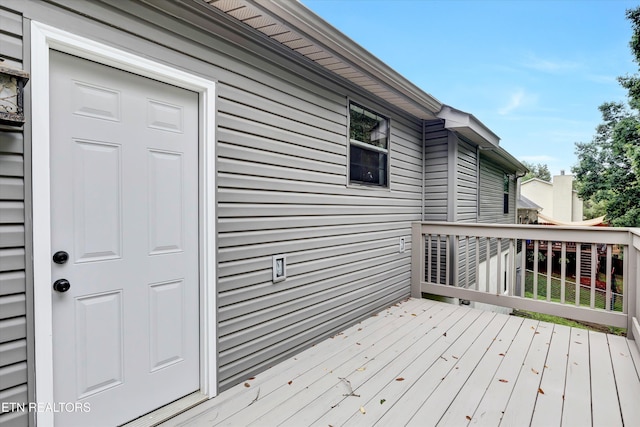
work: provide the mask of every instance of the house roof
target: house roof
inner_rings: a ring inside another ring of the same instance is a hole
[[[215,8],[253,28],[274,41],[287,47],[320,66],[400,108],[418,118],[428,120],[435,119],[443,104],[431,95],[425,92],[307,8],[298,1],[240,0],[204,0]]]
[[[517,208],[520,209],[531,209],[540,210],[543,208],[534,202],[527,198],[521,195],[520,196],[517,201]]]
[[[449,129],[464,136],[481,147],[493,151],[485,155],[509,170],[518,173],[526,173],[527,169],[504,149],[499,146],[499,137],[472,115],[443,104],[430,94],[424,91],[327,22],[297,1],[247,0],[204,0],[208,5],[245,24],[275,42],[283,45],[329,72],[342,78],[413,116],[425,120],[441,119]]]
[[[520,174],[524,174],[529,171],[525,166],[499,145],[500,138],[474,116],[470,114],[447,105],[443,105],[442,109],[438,114],[438,118],[445,120],[445,128],[449,129],[463,136],[480,147],[484,155],[508,170]]]

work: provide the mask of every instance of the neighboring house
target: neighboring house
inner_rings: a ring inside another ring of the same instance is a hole
[[[537,223],[539,211],[543,208],[525,197],[520,194],[520,195],[517,201],[517,212],[518,210],[517,222],[520,224],[533,224]]]
[[[0,127],[0,425],[118,425],[177,400],[184,407],[212,396],[409,295],[411,270],[411,222],[420,220],[495,223],[516,222],[516,182],[526,169],[499,145],[498,137],[473,116],[447,106],[421,90],[297,2],[169,0],[138,1],[0,0],[0,53],[6,64],[31,73],[25,94],[25,125]],[[27,402],[71,404],[59,410],[22,411],[15,405]]]
[[[555,220],[563,223],[578,222],[583,220],[583,202],[578,196],[577,191],[573,190],[573,176],[563,174],[554,176],[552,182],[543,181],[537,178],[533,178],[521,183],[521,195],[525,197],[542,208],[540,213],[551,221]]]

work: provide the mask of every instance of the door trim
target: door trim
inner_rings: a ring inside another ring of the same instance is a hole
[[[53,49],[199,93],[199,257],[200,303],[200,392],[211,398],[217,393],[216,310],[216,253],[215,178],[215,114],[216,82],[183,71],[41,23],[33,21],[31,25],[32,163],[33,233],[34,315],[35,343],[35,389],[36,400],[41,403],[54,403],[53,382],[53,360],[52,312],[51,237],[49,83],[49,50]],[[38,425],[54,425],[53,412],[48,411],[36,413]]]

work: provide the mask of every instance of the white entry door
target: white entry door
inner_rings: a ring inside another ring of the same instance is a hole
[[[54,283],[36,286],[52,286],[54,394],[55,402],[85,404],[73,412],[61,411],[55,414],[56,425],[113,426],[128,421],[200,389],[199,360],[198,170],[198,95],[192,92],[66,54],[50,51],[51,230],[51,270]]]

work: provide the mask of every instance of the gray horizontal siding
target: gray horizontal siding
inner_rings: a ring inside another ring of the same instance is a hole
[[[456,222],[477,222],[477,214],[478,176],[476,154],[476,147],[461,139],[458,144],[457,173],[457,198],[456,202],[457,206],[456,213],[457,215]]]
[[[25,220],[24,199],[25,195],[24,182],[24,136],[21,128],[4,127],[0,128],[0,403],[24,403],[28,401],[27,329],[26,325],[27,301],[26,293]],[[22,68],[23,50],[22,36],[23,24],[22,17],[19,13],[0,7],[0,56],[7,60],[2,64]],[[0,426],[28,426],[28,414],[23,412],[0,413]]]
[[[422,171],[421,122],[403,116],[341,80],[327,80],[324,71],[315,76],[306,65],[285,59],[278,46],[271,50],[236,28],[236,24],[224,21],[214,27],[184,5],[160,0],[148,3],[115,0],[102,2],[55,1],[46,3],[26,3],[27,17],[127,49],[215,80],[216,92],[218,266],[218,348],[220,388],[227,388],[377,310],[409,295],[410,255],[410,223],[420,219]],[[347,185],[347,99],[354,99],[391,119],[390,186],[384,190]],[[271,255],[287,253],[288,277],[285,282],[271,283]],[[6,201],[19,201],[24,191],[12,175],[4,186],[11,195]],[[407,252],[398,253],[399,237],[407,238]],[[7,217],[16,215],[19,205],[5,205]],[[15,253],[5,253],[7,260],[15,264]],[[206,27],[220,33],[214,37],[202,30]],[[156,9],[163,6],[180,20]],[[91,17],[110,26],[90,22]],[[62,3],[68,10],[56,7],[55,3]],[[151,41],[162,40],[162,46]]]
[[[444,122],[438,121],[429,122],[425,124],[425,197],[424,201],[425,205],[425,221],[448,221],[448,199],[449,195],[448,182],[448,132],[444,127]]]
[[[480,212],[478,222],[483,223],[490,223],[509,224],[515,222],[515,183],[513,177],[510,179],[509,204],[509,214],[503,214],[503,178],[505,171],[500,167],[485,157],[481,155],[480,172]]]
[[[232,384],[315,341],[316,337],[332,333],[376,307],[380,307],[406,295],[410,264],[408,253],[398,254],[399,237],[408,237],[409,223],[420,218],[421,157],[419,124],[413,127],[401,120],[392,120],[390,158],[390,190],[346,186],[347,157],[346,122],[312,105],[307,105],[303,117],[291,112],[291,116],[303,120],[324,114],[333,119],[298,123],[279,131],[288,119],[279,116],[270,124],[265,115],[254,114],[249,106],[243,106],[242,117],[224,112],[224,105],[235,106],[235,101],[220,105],[220,146],[225,145],[220,156],[218,185],[219,247],[219,361],[223,387]],[[287,253],[288,280],[275,284],[271,282],[271,255]],[[258,141],[255,136],[269,134],[269,141]],[[339,110],[347,112],[345,96]],[[306,142],[303,148],[297,143],[301,138]],[[294,130],[301,133],[299,139],[293,135]]]

